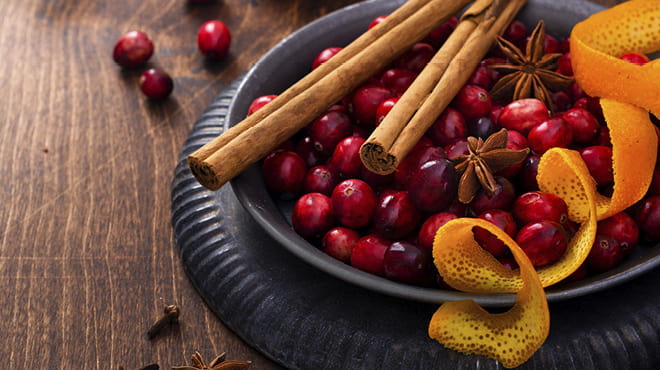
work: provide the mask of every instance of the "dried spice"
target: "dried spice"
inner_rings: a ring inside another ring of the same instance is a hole
[[[501,37],[496,38],[498,45],[511,64],[494,64],[489,67],[507,74],[499,79],[491,90],[491,95],[498,100],[504,100],[510,98],[517,100],[529,97],[534,97],[544,102],[548,108],[552,110],[552,101],[550,93],[566,89],[573,83],[574,79],[555,72],[557,59],[563,54],[559,53],[545,54],[545,25],[541,19],[531,34],[524,53],[512,43]]]
[[[164,307],[164,315],[153,324],[150,328],[147,333],[148,338],[152,339],[166,326],[177,322],[180,314],[180,310],[178,306],[174,305],[168,305]]]
[[[225,360],[226,354],[222,353],[215,358],[207,365],[200,353],[196,351],[192,356],[191,360],[194,366],[183,366],[173,367],[173,370],[245,370],[249,368],[251,364],[251,361],[245,361]]]
[[[459,155],[452,159],[455,169],[461,176],[459,183],[458,198],[460,202],[466,204],[471,202],[478,190],[483,187],[489,195],[497,190],[497,184],[493,174],[507,167],[520,163],[526,158],[529,153],[529,148],[518,150],[506,149],[508,139],[507,130],[503,129],[498,132],[491,135],[484,141],[483,139],[474,137],[467,137],[469,155]]]

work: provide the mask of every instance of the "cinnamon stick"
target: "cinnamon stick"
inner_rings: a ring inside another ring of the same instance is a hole
[[[493,43],[496,35],[502,32],[522,7],[526,0],[513,0],[504,5],[503,1],[494,1],[488,9],[477,8],[469,10],[445,44],[400,99],[391,111],[367,140],[361,149],[361,157],[363,162],[371,171],[382,174],[388,174],[394,172],[399,163],[419,140],[451,101],[465,83]]]
[[[190,156],[188,162],[191,170],[200,183],[211,190],[215,190],[249,166],[269,153],[333,104],[371,76],[375,72],[384,67],[395,58],[421,39],[432,29],[443,23],[452,15],[458,12],[469,0],[428,0],[425,4],[385,32],[373,41],[306,88],[297,87],[283,99],[277,98],[258,111],[270,106],[270,109],[263,112],[253,118],[249,117],[237,125],[238,128],[225,137],[207,145]],[[357,49],[349,45],[346,49]],[[279,99],[279,106],[274,104]],[[340,53],[328,61],[335,59]],[[299,86],[305,86],[308,82]]]

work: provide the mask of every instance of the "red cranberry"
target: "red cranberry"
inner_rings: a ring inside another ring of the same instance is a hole
[[[573,84],[569,86],[569,88],[565,90],[573,100],[574,101],[576,101],[581,98],[586,97],[587,97],[587,95],[584,91],[577,83],[573,83]]]
[[[361,160],[359,151],[361,146],[365,141],[362,137],[352,136],[342,140],[337,144],[333,153],[329,161],[330,168],[342,178],[355,178],[359,176],[364,166]]]
[[[507,130],[507,139],[508,137],[506,148],[514,150],[522,150],[529,147],[529,145],[526,137],[518,132],[513,130]],[[511,179],[515,177],[520,171],[522,167],[524,162],[522,162],[503,169],[496,174],[504,177]]]
[[[278,96],[276,95],[265,95],[257,98],[253,100],[248,108],[247,115],[248,116],[255,112],[273,100]]]
[[[450,35],[454,30],[458,24],[458,20],[457,17],[451,17],[448,21],[430,31],[430,33],[425,37],[426,38],[422,41],[431,45],[437,49],[441,47]]]
[[[459,155],[469,155],[468,143],[466,139],[459,139],[452,144],[445,147],[445,151],[448,159],[452,159]]]
[[[330,196],[338,181],[336,175],[325,165],[318,165],[320,166],[313,167],[306,173],[303,184],[303,189],[305,193],[318,192]]]
[[[497,209],[504,210],[510,209],[515,199],[515,190],[513,184],[505,178],[500,176],[495,176],[496,185],[496,189],[491,195],[483,188],[479,190],[470,204],[471,208],[475,214],[480,214],[489,210]]]
[[[620,57],[620,59],[624,60],[631,63],[639,65],[643,65],[649,62],[649,58],[645,55],[637,53],[627,53]]]
[[[564,53],[566,53],[570,51],[570,38],[566,38],[562,40],[559,46],[559,52]]]
[[[555,93],[551,93],[551,100],[554,112],[562,112],[570,109],[573,103],[571,98],[565,91],[560,91]]]
[[[472,136],[480,138],[485,139],[497,131],[499,127],[488,117],[481,117],[479,118],[470,120],[467,122],[468,132],[468,136]]]
[[[519,224],[523,225],[528,223],[545,220],[554,221],[564,225],[568,220],[568,208],[564,200],[554,194],[537,191],[532,191],[520,195],[515,201],[512,207],[512,211],[513,215]]]
[[[539,221],[524,225],[519,231],[515,239],[517,243],[527,255],[534,266],[539,267],[545,266],[554,263],[562,257],[566,250],[568,243],[568,237],[565,231],[561,225],[553,221]]]
[[[368,27],[369,30],[379,24],[387,18],[387,15],[381,15],[372,20]]]
[[[437,159],[446,159],[447,157],[443,149],[439,147],[431,146],[420,146],[420,147],[412,150],[400,163],[394,175],[396,187],[400,189],[407,189],[411,177],[423,164],[429,161]]]
[[[340,223],[347,227],[355,229],[362,228],[370,223],[376,207],[376,195],[369,185],[363,181],[358,179],[349,179],[341,182],[333,189],[331,197],[333,210],[336,217]]]
[[[352,250],[350,261],[351,265],[356,268],[379,276],[385,276],[384,265],[383,261],[385,254],[391,243],[392,242],[388,240],[375,235],[368,235],[359,239],[355,244]]]
[[[601,235],[597,235],[594,243],[585,262],[588,267],[593,270],[599,272],[603,272],[611,269],[620,264],[624,257],[624,253],[620,243],[615,239],[608,236]]]
[[[550,118],[548,110],[544,103],[537,99],[528,98],[515,101],[505,106],[500,114],[498,122],[502,127],[512,130],[518,131],[526,135],[534,126]]]
[[[139,31],[130,31],[119,38],[115,45],[113,52],[113,58],[116,63],[122,67],[131,68],[139,67],[143,64],[152,56],[154,49],[154,45],[146,33]]]
[[[399,98],[397,97],[393,97],[395,98],[390,98],[382,102],[381,103],[378,107],[376,111],[376,120],[375,125],[378,126],[384,119],[387,114],[393,109],[394,105],[398,102]]]
[[[442,146],[450,145],[458,139],[467,138],[467,125],[465,120],[460,112],[454,109],[447,107],[438,118],[431,126],[425,134],[432,140],[435,145]]]
[[[499,117],[503,109],[503,106],[499,105],[494,105],[491,109],[491,111],[488,116],[492,121],[495,124],[499,127]]]
[[[315,150],[313,140],[308,136],[307,136],[298,141],[295,147],[295,151],[303,160],[309,168],[316,166],[322,163],[326,158],[319,152]]]
[[[650,241],[656,241],[660,240],[660,196],[652,196],[642,200],[636,208],[635,219],[644,237]]]
[[[458,199],[454,199],[454,200],[446,210],[446,212],[452,213],[458,216],[459,217],[465,217],[469,215],[469,206],[460,202]]]
[[[411,233],[418,227],[421,220],[421,215],[419,211],[409,199],[408,192],[404,191],[395,191],[384,194],[379,198],[373,218],[373,225],[374,229],[377,234],[389,239],[395,240],[404,238]]]
[[[349,263],[353,247],[360,238],[360,235],[354,230],[343,227],[335,227],[327,232],[323,237],[321,243],[321,249],[327,254],[345,263]]]
[[[311,69],[313,70],[315,69],[322,64],[341,51],[343,49],[340,47],[330,47],[321,51],[315,58],[312,63],[312,65]]]
[[[621,212],[598,222],[597,233],[598,234],[612,238],[619,242],[624,253],[624,255],[628,255],[633,251],[637,244],[639,239],[639,229],[637,224],[631,216],[623,212]]]
[[[491,88],[494,83],[494,80],[489,68],[485,65],[482,64],[477,67],[468,80],[466,84],[479,86],[487,90]]]
[[[497,238],[491,233],[485,229],[476,226],[473,231],[475,240],[486,250],[496,257],[504,256],[508,251],[508,247],[501,240]],[[477,217],[486,220],[492,223],[512,237],[515,238],[517,230],[516,223],[513,216],[508,212],[498,209],[495,209],[484,212]]]
[[[544,40],[544,53],[547,54],[551,54],[558,53],[559,51],[559,47],[560,45],[557,39],[550,35],[546,34]],[[525,43],[525,44],[529,42],[530,36],[527,36]]]
[[[492,107],[492,101],[489,93],[482,87],[474,85],[464,85],[458,93],[454,100],[454,102],[457,108],[463,115],[467,119],[474,119],[485,116],[489,113]]]
[[[366,140],[371,135],[372,129],[368,127],[356,125],[354,123],[353,128],[352,136],[354,136],[362,138]]]
[[[592,146],[603,146],[612,147],[611,139],[610,134],[609,128],[606,126],[600,126],[599,131],[595,138],[594,139],[590,144]]]
[[[562,282],[566,283],[579,281],[583,279],[588,276],[589,272],[588,267],[587,269],[586,263],[584,263],[578,267],[575,271],[565,278]]]
[[[597,119],[588,111],[584,109],[574,108],[565,112],[562,117],[572,129],[574,143],[581,145],[589,143],[595,138],[599,131],[600,125]]]
[[[502,265],[506,269],[511,271],[516,269],[519,267],[516,260],[515,259],[512,255],[506,254],[503,256],[498,258],[498,260]]]
[[[415,79],[417,77],[417,73],[406,69],[393,68],[387,70],[382,74],[380,79],[384,87],[388,89],[393,93],[398,95],[403,94],[412,83]]]
[[[343,139],[352,135],[353,129],[350,117],[344,112],[336,110],[332,110],[323,114],[314,120],[308,127],[308,133],[314,144],[314,148],[325,156],[330,156],[333,152],[337,144]]]
[[[366,86],[360,88],[353,93],[351,101],[352,112],[355,119],[358,124],[368,126],[375,126],[376,122],[376,111],[379,105],[384,101],[392,97],[391,93],[387,88],[376,86]]]
[[[511,64],[508,60],[503,58],[489,57],[490,58],[486,58],[479,63],[482,65],[488,67],[495,64]],[[489,75],[491,79],[491,80],[494,84],[501,76],[501,73],[497,71],[494,69],[488,68]]]
[[[503,35],[504,38],[515,44],[520,42],[524,40],[527,36],[527,28],[523,22],[517,20],[512,21],[504,32]]]
[[[591,175],[599,186],[605,186],[609,184],[613,181],[612,154],[612,148],[605,146],[591,146],[582,149],[580,153],[587,166]]]
[[[198,32],[198,47],[202,54],[206,56],[208,59],[216,61],[221,59],[228,53],[231,42],[231,34],[229,29],[223,22],[216,20],[213,20],[203,23]]]
[[[566,76],[573,76],[573,71],[571,61],[571,57],[570,52],[564,54],[557,60],[558,66],[558,71],[562,74]]]
[[[385,175],[375,173],[371,171],[365,166],[362,167],[361,173],[359,177],[371,186],[376,191],[383,189],[390,186],[394,181],[395,176],[393,173]]]
[[[571,127],[561,118],[555,117],[544,121],[532,128],[529,133],[528,136],[529,145],[534,152],[541,154],[554,147],[566,148],[570,145],[573,139],[573,135]]]
[[[165,72],[157,69],[151,68],[142,73],[139,80],[141,90],[144,94],[146,96],[152,99],[159,100],[167,98],[171,93],[174,87],[172,78]]]
[[[517,183],[522,191],[533,191],[539,189],[538,183],[536,178],[538,173],[538,167],[541,157],[538,155],[529,155],[523,162],[523,164],[517,176]]]
[[[660,195],[660,163],[657,163],[653,173],[652,180],[648,190],[647,195]]]
[[[433,213],[447,208],[451,203],[457,194],[458,182],[458,177],[451,162],[445,159],[439,159],[425,162],[413,175],[410,179],[409,186],[409,196],[413,204],[419,209],[425,212]]]
[[[279,195],[283,198],[288,199],[302,191],[305,176],[307,170],[304,161],[295,153],[287,151],[277,151],[269,155],[264,159],[262,167],[262,173],[265,185],[271,191]]]
[[[455,214],[448,212],[440,212],[442,213],[437,213],[431,216],[425,220],[420,229],[418,235],[418,246],[423,249],[430,251],[432,251],[434,242],[435,236],[440,228],[449,221],[458,218]]]
[[[383,262],[385,275],[389,279],[410,284],[422,284],[429,283],[432,279],[431,271],[432,261],[430,253],[422,250],[414,244],[404,241],[400,241],[391,244],[385,253]]]
[[[424,43],[417,43],[409,50],[397,58],[393,63],[395,67],[409,70],[418,73],[422,71],[435,54],[435,50],[431,45]]]
[[[292,222],[294,230],[305,239],[309,239],[320,238],[335,225],[335,220],[332,208],[331,200],[328,196],[318,193],[308,193],[300,197],[295,204],[292,213]]]

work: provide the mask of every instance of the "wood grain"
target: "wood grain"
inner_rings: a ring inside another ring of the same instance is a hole
[[[279,367],[242,342],[212,314],[189,282],[177,254],[170,224],[170,183],[179,150],[197,116],[221,90],[278,41],[301,26],[333,10],[357,2],[349,0],[226,0],[194,5],[185,1],[25,0],[0,2],[0,50],[4,60],[0,64],[0,176],[5,185],[0,188],[0,286],[2,290],[0,354],[3,369],[82,369],[137,368],[155,361],[165,368],[186,363],[195,350],[208,359],[224,351],[230,359],[252,360],[254,369],[275,369]],[[144,100],[136,85],[140,70],[123,71],[112,62],[111,51],[118,36],[132,28],[147,31],[157,46],[150,65],[166,69],[175,79],[175,93],[163,104]],[[225,62],[207,64],[196,49],[196,32],[202,21],[221,18],[233,32],[232,50]],[[181,306],[181,323],[151,342],[144,337],[149,326],[161,313],[162,302]],[[599,0],[601,4],[612,5],[623,1]]]

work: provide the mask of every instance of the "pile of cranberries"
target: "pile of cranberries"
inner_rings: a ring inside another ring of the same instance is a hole
[[[487,66],[506,62],[497,50],[491,50],[448,108],[442,113],[392,175],[378,175],[366,169],[359,157],[360,146],[388,112],[456,26],[456,19],[451,19],[335,105],[262,161],[262,172],[265,185],[275,196],[295,201],[291,221],[296,232],[329,255],[358,269],[396,281],[423,286],[437,286],[443,283],[432,262],[431,251],[436,231],[447,222],[458,217],[477,217],[491,222],[511,236],[526,253],[535,267],[548,266],[561,258],[578,226],[568,219],[566,202],[555,195],[539,191],[536,177],[540,156],[551,147],[571,148],[580,152],[601,193],[610,195],[613,187],[612,148],[598,100],[586,95],[577,84],[552,95],[552,112],[541,100],[495,101],[488,91],[502,75]],[[571,280],[614,268],[642,242],[660,241],[660,167],[656,167],[653,182],[646,197],[629,209],[599,222],[596,241],[584,265],[571,276]],[[497,190],[491,195],[481,188],[469,205],[457,201],[458,177],[450,161],[454,156],[467,153],[467,136],[485,138],[502,128],[507,128],[509,149],[531,148],[529,156],[521,163],[496,173]],[[474,227],[475,241],[509,268],[517,267],[507,247],[485,229]],[[572,76],[568,39],[560,41],[547,34],[545,41],[546,53],[564,53],[558,63],[558,72]],[[523,48],[528,36],[526,25],[514,20],[503,36]],[[320,52],[310,67],[315,68],[336,54],[342,48],[332,47]],[[271,101],[275,95],[265,95],[254,100],[249,109],[249,115]],[[637,53],[623,58],[641,64],[649,59]],[[372,22],[371,27],[384,18],[380,17]]]

